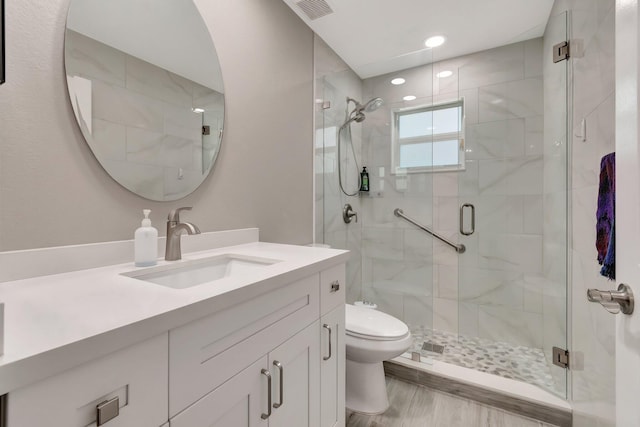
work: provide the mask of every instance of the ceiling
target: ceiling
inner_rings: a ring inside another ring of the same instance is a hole
[[[366,78],[525,40],[542,36],[553,4],[552,0],[324,0],[282,0],[362,78]],[[315,7],[330,7],[333,12],[313,20],[297,5],[302,2]],[[431,49],[425,48],[424,40],[433,35],[442,35],[446,37],[445,45]]]

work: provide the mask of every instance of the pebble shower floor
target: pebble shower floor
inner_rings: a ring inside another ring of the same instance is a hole
[[[408,352],[420,352],[423,357],[448,363],[512,379],[539,386],[555,394],[560,394],[552,377],[542,349],[532,348],[505,343],[477,337],[471,337],[430,329],[423,326],[410,326],[414,341]],[[445,346],[443,354],[423,350],[422,348],[424,341]]]

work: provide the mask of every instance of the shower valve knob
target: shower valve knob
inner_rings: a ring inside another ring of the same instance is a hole
[[[353,217],[355,217],[355,221],[357,224],[358,220],[357,213],[353,211],[353,210],[350,204],[345,204],[343,208],[343,219],[346,224],[352,223],[351,222]]]

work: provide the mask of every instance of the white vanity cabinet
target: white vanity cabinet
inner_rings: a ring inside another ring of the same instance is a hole
[[[168,367],[167,350],[168,338],[166,333],[159,336],[56,375],[45,380],[9,393],[7,404],[7,427],[34,427],[38,426],[59,427],[88,427],[96,425],[97,415],[96,406],[105,401],[111,401],[110,405],[117,406],[119,414],[103,425],[111,427],[147,426],[158,427],[167,421],[167,401],[168,385],[166,372]]]
[[[103,424],[108,427],[254,427],[344,427],[344,371],[345,359],[344,336],[344,263],[289,283],[276,278],[241,289],[234,304],[225,307],[223,300],[210,299],[196,309],[211,314],[169,330],[161,335],[9,393],[7,427],[84,427],[96,425],[97,405],[113,400],[108,409],[119,408],[119,415]]]
[[[171,427],[231,426],[310,427],[344,427],[344,264],[273,291],[170,332],[170,401]]]

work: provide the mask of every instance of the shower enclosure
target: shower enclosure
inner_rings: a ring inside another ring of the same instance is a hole
[[[490,50],[439,61],[437,50],[425,51],[427,65],[362,79],[349,69],[322,40],[316,38],[316,135],[315,139],[316,201],[316,241],[353,252],[347,267],[347,302],[365,299],[408,324],[416,340],[407,357],[420,355],[422,363],[441,361],[533,384],[564,398],[567,392],[566,369],[553,364],[553,349],[567,349],[567,230],[569,68],[567,61],[553,62],[553,46],[567,39],[567,15],[551,16],[543,37],[520,41]],[[338,150],[338,130],[345,121],[347,97],[364,101],[379,97],[385,102],[377,110],[366,113],[366,120],[353,120],[348,140],[341,134],[343,146]],[[339,190],[338,171],[348,189],[358,188],[359,172],[356,164],[369,170],[370,190],[350,197]],[[343,223],[342,208],[348,203],[358,215],[358,222]],[[404,85],[390,84],[394,78],[404,78]],[[444,239],[435,238],[420,227],[428,228]]]

